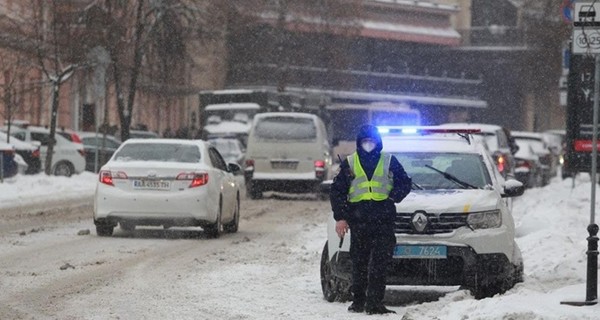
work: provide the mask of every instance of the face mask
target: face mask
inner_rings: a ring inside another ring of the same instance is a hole
[[[366,151],[368,153],[374,150],[376,146],[377,145],[373,142],[366,141],[368,142],[362,142],[361,146],[365,152]]]

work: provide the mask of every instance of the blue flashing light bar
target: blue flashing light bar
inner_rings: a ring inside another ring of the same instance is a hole
[[[380,134],[385,135],[411,135],[422,134],[420,135],[429,134],[446,134],[450,133],[463,134],[474,134],[482,132],[480,129],[471,129],[449,128],[445,128],[434,126],[409,127],[397,126],[377,126],[378,130]]]

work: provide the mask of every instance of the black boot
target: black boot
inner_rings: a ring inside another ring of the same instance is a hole
[[[396,312],[392,310],[388,309],[382,304],[377,304],[379,305],[371,306],[366,306],[365,310],[368,315],[379,314],[384,314],[393,313],[395,314]]]
[[[360,313],[364,312],[365,308],[365,306],[364,302],[356,301],[355,301],[348,307],[348,311],[354,313]]]

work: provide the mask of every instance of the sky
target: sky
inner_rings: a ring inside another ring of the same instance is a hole
[[[523,196],[515,198],[513,213],[515,218],[517,242],[522,251],[525,265],[525,281],[517,285],[505,294],[477,301],[465,290],[451,290],[436,301],[389,307],[399,313],[388,317],[408,319],[600,319],[600,306],[573,307],[560,303],[564,301],[586,301],[586,271],[587,227],[590,222],[590,204],[591,186],[588,174],[579,174],[575,180],[554,178],[549,185],[541,188],[528,189]],[[93,195],[97,176],[87,172],[69,178],[61,177],[49,177],[42,174],[31,176],[18,175],[0,184],[0,206],[4,207]],[[357,319],[368,316],[349,314],[345,311],[347,304],[325,302],[320,295],[318,268],[318,258],[314,261],[303,261],[297,262],[314,264],[309,268],[298,268],[300,274],[285,280],[292,296],[298,295],[297,302],[289,298],[282,301],[284,308],[288,303],[291,310],[296,310],[297,305],[310,304],[300,309],[305,313],[295,316],[292,311],[291,317],[297,319]],[[325,235],[318,237],[319,228],[303,239],[306,243],[289,244],[305,247],[315,251],[313,256],[320,257],[317,252],[322,246]],[[243,304],[239,306],[241,314],[247,314]],[[307,279],[311,280],[309,291],[307,288]],[[224,291],[223,298],[228,296]]]

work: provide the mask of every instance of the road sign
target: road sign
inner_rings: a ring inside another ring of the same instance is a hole
[[[574,7],[573,18],[574,27],[578,28],[595,27],[600,27],[600,2],[576,2]]]
[[[577,54],[593,54],[600,53],[600,28],[586,28],[582,29],[573,29],[572,53]]]
[[[578,2],[574,3],[573,20],[573,30],[572,53],[577,54],[596,54],[600,53],[600,2],[593,1],[595,2]]]
[[[561,5],[561,9],[563,21],[567,23],[572,23],[573,21],[573,8],[575,0],[563,0],[563,4]]]

